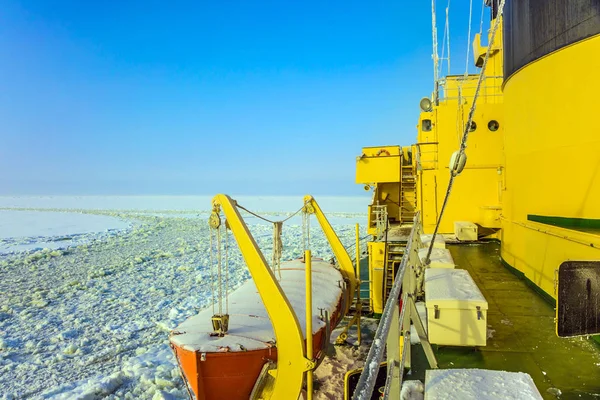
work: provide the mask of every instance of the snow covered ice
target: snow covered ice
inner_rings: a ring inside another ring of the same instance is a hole
[[[168,342],[169,330],[210,304],[209,241],[207,218],[211,198],[137,197],[137,203],[130,198],[8,197],[0,199],[0,266],[0,399],[95,399],[99,398],[164,399],[185,399],[187,395]],[[335,199],[321,203],[343,243],[349,245],[354,243],[354,222],[360,222],[364,232],[366,199],[360,199],[364,205],[359,209],[356,199],[341,199],[337,209]],[[277,220],[283,210],[294,212],[302,205],[301,196],[285,202],[252,198],[240,203],[253,210],[260,209]],[[300,257],[303,253],[300,221],[292,219],[283,228],[284,260]],[[236,289],[250,277],[239,251],[230,251],[230,289]],[[250,228],[266,257],[270,259],[272,226],[247,218]],[[315,256],[330,259],[333,255],[315,220],[311,224],[311,248]],[[18,222],[20,214],[28,227]],[[30,222],[36,220],[37,230]],[[8,208],[28,208],[17,211]]]

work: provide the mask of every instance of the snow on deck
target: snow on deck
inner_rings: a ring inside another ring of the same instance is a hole
[[[467,301],[475,301],[486,302],[485,298],[467,271],[459,269],[443,269],[429,268],[425,270],[425,293],[427,301],[442,301],[446,300]]]
[[[444,248],[445,249],[439,248],[432,248],[430,256],[430,261],[432,267],[444,265],[454,265],[454,261],[449,250]],[[428,248],[423,248],[418,251],[418,255],[421,262],[424,262],[427,256]]]
[[[228,334],[223,337],[214,337],[209,335],[213,332],[211,319],[213,312],[212,307],[208,307],[175,328],[170,342],[191,351],[212,352],[222,351],[227,348],[232,351],[256,350],[270,347],[275,341],[275,336],[271,322],[253,280],[249,280],[229,296],[229,313],[230,317]],[[326,325],[319,318],[321,308],[332,314],[338,305],[342,291],[338,283],[343,281],[341,273],[330,264],[322,260],[312,259],[313,309],[313,334]],[[297,315],[304,338],[306,325],[305,316],[305,265],[300,259],[281,263],[281,279],[279,283]]]
[[[445,248],[445,244],[446,242],[444,237],[440,234],[436,234],[434,242],[434,248]],[[428,247],[430,243],[433,236],[433,234],[422,234],[420,235],[421,243],[422,241],[424,247]]]
[[[426,371],[425,386],[425,400],[541,400],[542,398],[530,375],[522,372],[511,372],[475,369],[438,369]]]

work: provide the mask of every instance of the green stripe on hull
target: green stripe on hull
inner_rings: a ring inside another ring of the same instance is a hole
[[[600,231],[600,219],[575,218],[567,217],[546,216],[536,215],[531,215],[531,214],[526,217],[530,221],[546,224],[568,229],[585,230],[596,230]]]

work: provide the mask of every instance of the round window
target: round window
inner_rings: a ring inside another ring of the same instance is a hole
[[[488,129],[493,132],[497,131],[499,129],[499,125],[498,121],[494,120],[490,120],[488,124]]]

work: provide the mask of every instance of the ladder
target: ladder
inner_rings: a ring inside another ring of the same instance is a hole
[[[400,215],[400,219],[402,224],[412,223],[415,215],[417,202],[416,183],[416,177],[412,165],[402,165],[401,170],[401,176]]]
[[[383,293],[383,302],[385,303],[393,286],[395,278],[396,273],[401,262],[403,254],[405,249],[405,245],[397,242],[388,242],[387,245],[387,256],[385,262],[384,278]]]

